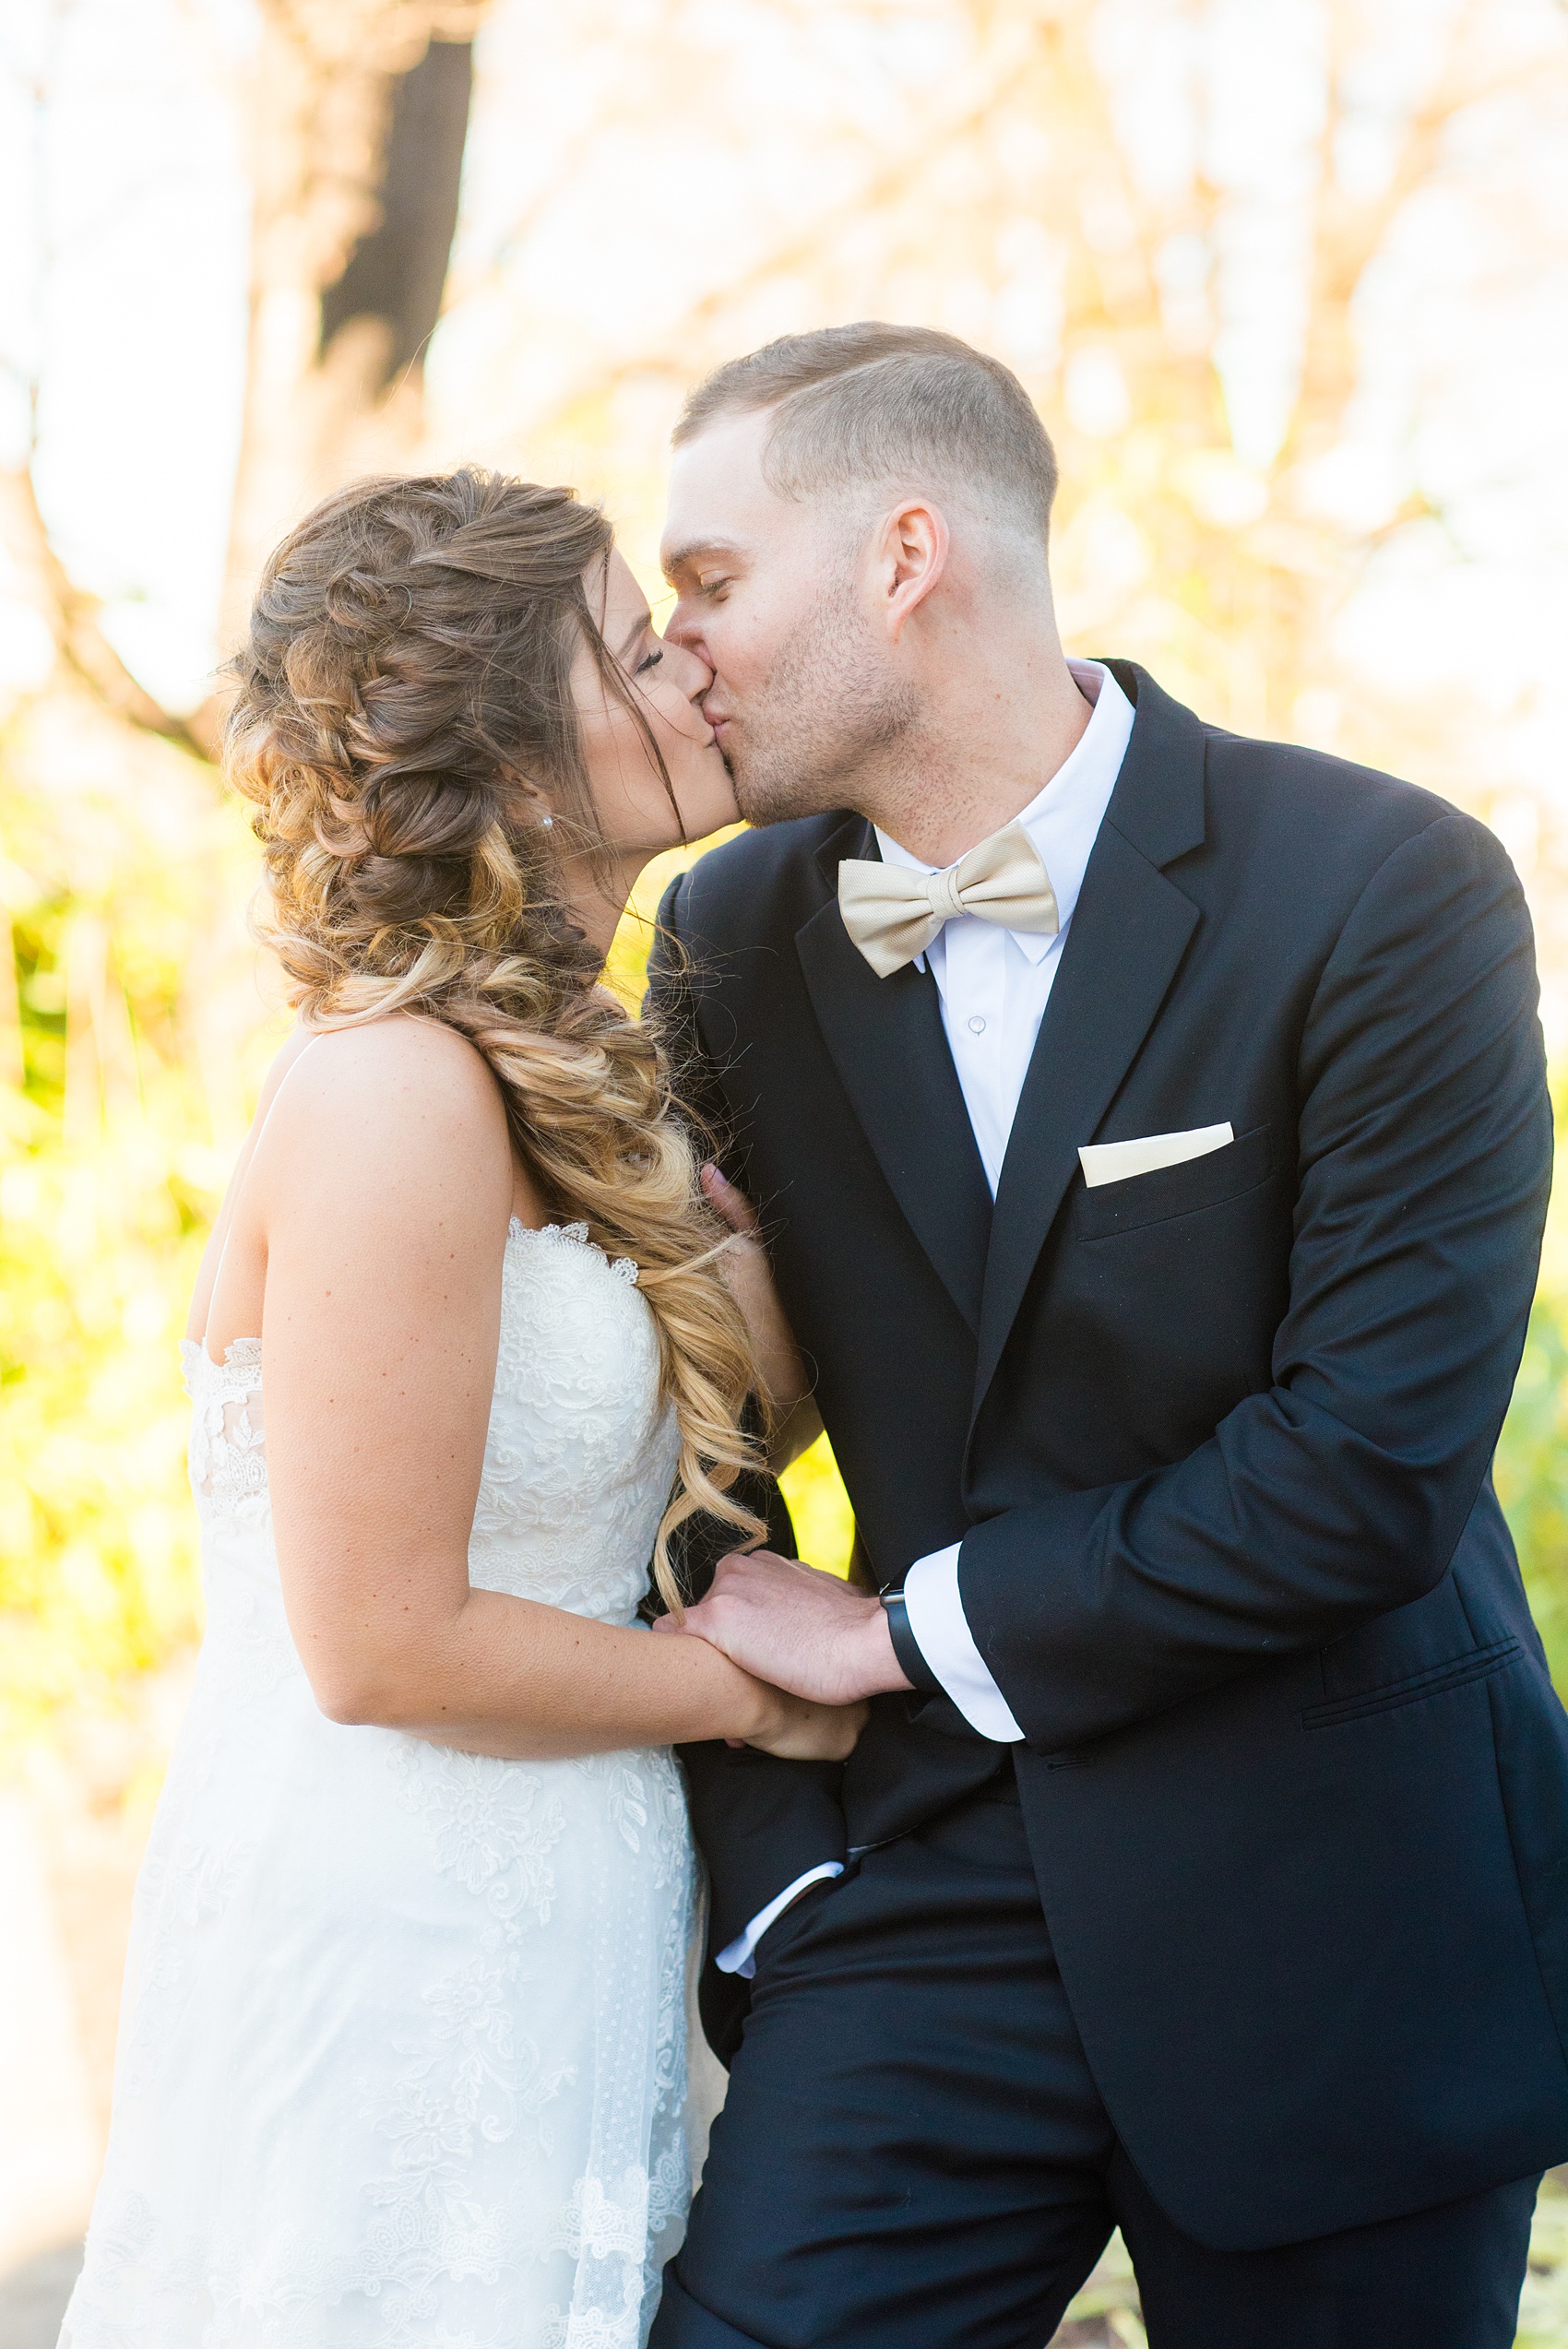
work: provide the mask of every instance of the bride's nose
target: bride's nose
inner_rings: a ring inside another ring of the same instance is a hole
[[[667,636],[663,640],[666,672],[671,682],[693,703],[698,701],[713,682],[714,671],[707,660],[685,646],[675,642]]]

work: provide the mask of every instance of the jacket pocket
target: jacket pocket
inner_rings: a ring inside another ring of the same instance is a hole
[[[1505,1667],[1522,1651],[1519,1639],[1510,1638],[1455,1657],[1407,1679],[1332,1702],[1305,1709],[1301,1715],[1303,1730],[1324,1729],[1394,1709],[1486,1679]]]
[[[1265,1125],[1197,1157],[1094,1188],[1083,1186],[1076,1203],[1075,1228],[1080,1240],[1097,1240],[1224,1203],[1261,1185],[1274,1170],[1269,1128]]]

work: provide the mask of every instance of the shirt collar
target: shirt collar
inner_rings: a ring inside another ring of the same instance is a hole
[[[1078,897],[1090,855],[1123,763],[1133,728],[1134,710],[1109,669],[1099,662],[1070,660],[1067,665],[1086,700],[1092,705],[1088,725],[1070,754],[1018,817],[1045,864],[1056,900],[1059,919],[1058,937],[1066,930]],[[882,860],[925,875],[939,870],[920,860],[875,826]],[[1032,963],[1040,963],[1057,942],[1052,937],[1011,931],[1007,934]]]

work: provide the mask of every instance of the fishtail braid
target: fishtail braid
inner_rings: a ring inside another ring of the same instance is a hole
[[[482,1053],[501,1089],[515,1145],[555,1213],[579,1222],[608,1253],[633,1259],[658,1330],[663,1389],[680,1433],[676,1487],[657,1536],[654,1576],[668,1606],[682,1605],[668,1541],[683,1519],[706,1510],[754,1540],[766,1528],[730,1495],[737,1476],[762,1464],[740,1420],[749,1394],[762,1395],[747,1328],[719,1266],[727,1236],[701,1197],[695,1150],[653,1038],[599,982],[600,958],[567,916],[556,844],[593,855],[601,850],[567,676],[578,643],[588,641],[606,684],[637,718],[655,765],[659,752],[597,628],[584,581],[610,554],[611,526],[575,494],[466,468],[448,476],[372,480],[329,497],[288,536],[267,564],[233,672],[237,687],[224,737],[226,774],[253,809],[268,883],[259,927],[291,982],[291,1001],[311,1027],[339,1029],[404,1012],[445,1022]],[[526,820],[517,777],[547,784],[555,813],[550,831]]]

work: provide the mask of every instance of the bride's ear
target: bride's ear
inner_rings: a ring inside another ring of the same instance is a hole
[[[511,772],[505,777],[516,798],[524,822],[542,829],[552,829],[554,821],[552,806],[548,795],[541,788],[526,777]]]

